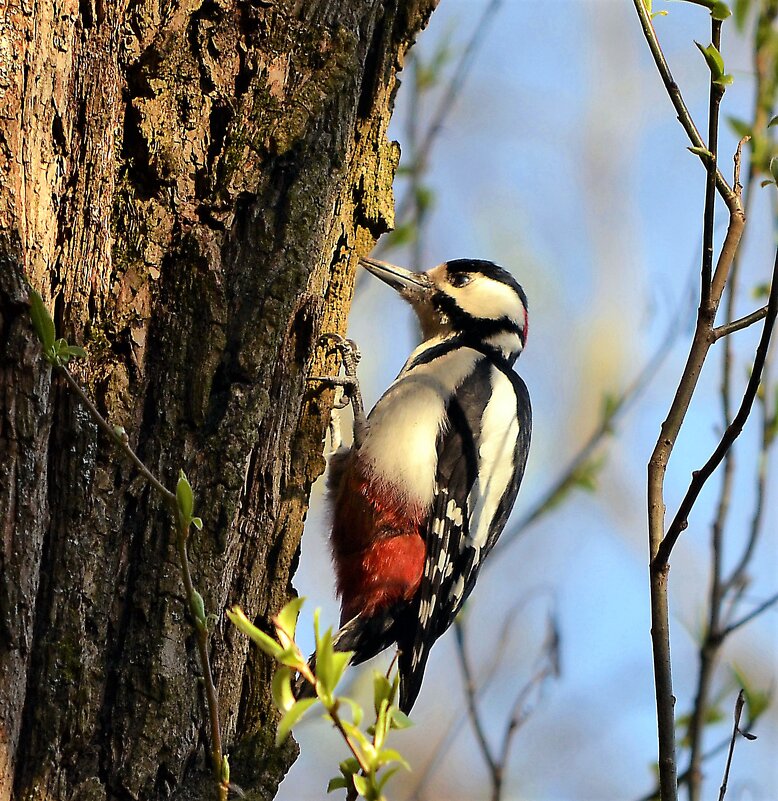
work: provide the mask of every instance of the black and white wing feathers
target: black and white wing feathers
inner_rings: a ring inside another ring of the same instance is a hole
[[[481,564],[501,533],[515,500],[525,467],[531,428],[531,410],[526,385],[512,370],[484,357],[452,397],[447,407],[447,427],[439,436],[436,488],[426,534],[427,553],[420,588],[403,629],[400,643],[401,707],[408,712],[418,695],[431,646],[451,624],[472,590]]]

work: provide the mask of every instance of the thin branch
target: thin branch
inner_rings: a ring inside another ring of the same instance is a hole
[[[188,523],[184,526],[178,514],[178,504],[176,494],[167,489],[138,457],[129,445],[127,439],[116,431],[105,419],[63,363],[56,366],[61,371],[68,385],[86,407],[96,424],[129,459],[170,508],[176,521],[176,543],[188,607],[192,615],[200,663],[203,674],[203,681],[209,718],[213,769],[216,776],[219,801],[227,801],[228,786],[222,779],[222,765],[223,757],[217,692],[213,681],[208,650],[208,632],[207,627],[198,610],[197,593],[193,585],[187,554]]]
[[[778,252],[777,250],[773,271],[771,289],[768,304],[768,310],[750,378],[739,409],[732,422],[725,432],[719,444],[709,459],[702,468],[694,473],[691,483],[674,519],[657,553],[656,560],[658,564],[666,564],[673,547],[681,533],[688,526],[688,516],[701,490],[741,432],[745,423],[749,416],[761,381],[762,374],[778,309]]]
[[[72,391],[76,394],[87,409],[96,424],[125,455],[174,511],[177,507],[176,495],[169,491],[153,474],[140,459],[129,445],[126,439],[115,431],[113,427],[104,418],[90,399],[83,390],[64,364],[57,367],[63,375]]]
[[[505,769],[507,765],[511,746],[515,735],[529,718],[531,711],[526,708],[531,694],[536,691],[540,699],[544,685],[548,679],[560,675],[559,656],[559,645],[560,641],[558,628],[554,620],[550,618],[546,640],[540,655],[540,663],[535,672],[517,694],[503,738],[501,752],[498,763],[500,767],[499,774],[499,784],[494,785],[492,801],[499,801]]]
[[[203,685],[206,697],[206,703],[208,711],[211,736],[211,753],[217,777],[221,778],[222,755],[223,757],[220,728],[218,697],[213,680],[208,650],[208,629],[204,622],[199,618],[196,603],[196,592],[191,577],[187,552],[188,527],[178,524],[176,528],[177,535],[176,540],[185,591],[196,634],[198,653],[203,674]]]
[[[706,762],[719,754],[727,748],[730,742],[730,737],[729,736],[721,740],[703,754],[702,761]],[[658,801],[659,797],[659,787],[657,785],[648,793],[636,800],[638,801]],[[688,768],[679,774],[678,779],[679,786],[688,782],[690,777],[691,769]],[[746,731],[751,728],[753,722],[748,718],[745,727]]]
[[[413,164],[414,172],[422,173],[426,168],[435,141],[442,130],[446,119],[455,106],[458,96],[462,90],[479,48],[485,39],[489,24],[500,7],[502,0],[491,0],[484,10],[463,50],[439,103],[426,129],[413,153]],[[401,222],[408,216],[414,202],[413,191],[405,194],[396,212],[396,219]]]
[[[457,652],[464,679],[468,715],[481,751],[488,766],[492,788],[491,801],[500,801],[502,795],[503,783],[510,752],[511,745],[516,734],[529,717],[526,707],[527,702],[533,692],[541,692],[543,685],[547,679],[560,674],[559,661],[559,632],[555,621],[552,616],[549,620],[547,635],[533,674],[519,690],[512,705],[501,743],[499,758],[488,744],[477,704],[477,689],[466,650],[465,639],[465,626],[460,618],[455,621]]]
[[[714,342],[721,338],[746,328],[754,324],[763,319],[767,315],[768,309],[767,304],[748,315],[717,327],[712,330],[711,335]]]
[[[740,619],[726,627],[719,635],[720,639],[724,640],[736,630],[749,623],[768,609],[778,603],[778,592],[759,605],[749,613]]]
[[[701,278],[701,305],[706,308],[710,302],[712,271],[714,255],[714,223],[717,164],[719,118],[720,107],[724,92],[724,86],[711,80],[709,94],[708,137],[708,149],[706,191],[704,209],[702,261]],[[712,44],[719,52],[721,47],[721,33],[722,21],[712,17]]]
[[[468,713],[466,708],[453,718],[447,726],[443,736],[439,741],[423,770],[419,773],[415,786],[409,796],[414,801],[418,801],[427,783],[442,759],[444,758],[455,738],[468,718]],[[482,694],[491,684],[502,661],[503,649],[494,649],[495,655],[490,664],[483,673],[483,677],[476,688],[476,695]],[[525,602],[526,598],[522,598],[507,611],[496,640],[499,643],[504,643],[507,639],[516,616],[517,610],[521,608]]]
[[[742,234],[745,220],[741,202],[739,180],[742,141],[735,154],[734,190],[730,188],[716,171],[716,184],[730,211],[729,225],[715,271],[712,277],[712,228],[715,194],[709,190],[713,175],[710,171],[706,194],[703,263],[701,273],[701,295],[696,327],[682,376],[648,464],[647,474],[647,501],[650,571],[651,635],[655,685],[659,755],[658,762],[662,801],[672,801],[677,798],[677,759],[675,739],[675,721],[670,646],[668,582],[670,548],[660,555],[661,544],[668,540],[664,535],[665,518],[664,483],[668,463],[687,412],[711,343],[709,336]],[[680,120],[695,147],[702,147],[701,139],[663,56],[644,0],[633,0],[644,32],[655,61]],[[711,130],[717,127],[719,95],[711,73]],[[717,161],[715,134],[709,143],[706,166],[712,171]]]
[[[740,731],[739,726],[743,708],[745,703],[744,692],[741,688],[737,697],[735,705],[733,728],[728,753],[725,770],[718,798],[718,801],[724,801],[727,788],[731,765],[737,736]]]
[[[517,523],[509,527],[502,535],[493,549],[492,554],[501,552],[555,505],[560,495],[569,485],[575,475],[589,460],[603,441],[614,432],[615,423],[631,408],[658,373],[661,366],[669,354],[672,346],[683,328],[684,315],[683,308],[687,303],[682,300],[677,311],[673,316],[659,345],[640,371],[614,402],[612,413],[603,417],[553,483],[540,498],[524,515]],[[492,559],[484,564],[488,565],[496,561]]]
[[[702,150],[708,150],[686,106],[679,88],[675,81],[665,58],[654,29],[652,20],[643,0],[633,0],[645,37],[659,73],[671,101],[676,111],[679,120],[693,146]],[[716,170],[716,187],[724,200],[729,207],[735,197],[735,193],[724,178],[720,171]],[[705,156],[700,155],[701,161],[705,164]]]
[[[493,786],[499,782],[499,765],[493,754],[486,737],[484,727],[480,717],[476,701],[476,686],[466,649],[464,638],[464,628],[461,620],[457,619],[454,625],[458,657],[463,676],[468,714],[482,754],[489,770]]]
[[[744,578],[746,569],[756,546],[761,529],[766,503],[770,448],[775,435],[771,431],[773,423],[772,415],[778,415],[778,409],[769,410],[767,391],[762,401],[762,427],[761,448],[758,461],[757,474],[756,499],[747,542],[739,560],[729,576],[723,584],[727,592],[736,587],[745,588]],[[763,369],[763,383],[766,390],[770,387],[770,371],[773,348],[768,353],[767,360]],[[735,596],[734,601],[738,601],[741,588]]]

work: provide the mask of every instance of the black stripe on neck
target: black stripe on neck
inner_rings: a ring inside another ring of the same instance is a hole
[[[518,353],[510,359],[506,357],[500,349],[485,343],[480,338],[472,338],[466,333],[457,334],[446,340],[425,350],[414,359],[407,369],[410,370],[420,365],[427,364],[461,347],[467,347],[480,353],[496,366],[504,372],[512,372],[512,367],[518,357]]]
[[[507,317],[503,317],[495,319],[473,317],[458,306],[452,297],[442,292],[437,292],[432,299],[433,306],[440,312],[447,316],[453,329],[458,333],[466,334],[471,340],[478,339],[483,341],[501,333],[513,333],[517,335],[522,346],[525,346],[525,333],[518,323]]]

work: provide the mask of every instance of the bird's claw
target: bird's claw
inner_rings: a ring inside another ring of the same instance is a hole
[[[354,442],[357,447],[360,445],[367,427],[360,388],[356,373],[356,367],[361,358],[361,354],[355,342],[336,333],[329,332],[322,335],[319,339],[320,344],[332,343],[328,349],[328,353],[340,353],[344,375],[326,376],[309,376],[308,381],[318,381],[337,390],[333,405],[333,410],[340,410],[351,404],[354,414]]]

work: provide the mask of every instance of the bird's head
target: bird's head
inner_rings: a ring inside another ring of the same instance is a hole
[[[425,340],[435,337],[460,336],[465,344],[497,353],[512,363],[523,349],[528,331],[527,300],[522,288],[510,273],[490,261],[462,259],[445,262],[425,272],[414,272],[371,258],[362,258],[360,262],[367,270],[391,286],[412,305],[418,317]]]

